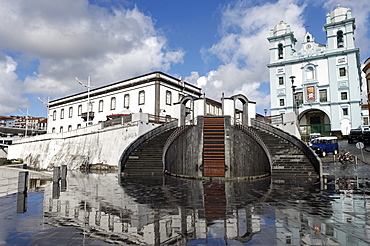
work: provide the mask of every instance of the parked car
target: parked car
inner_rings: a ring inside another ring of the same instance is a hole
[[[328,154],[327,153],[331,152],[335,155],[339,154],[338,153],[339,146],[338,145],[338,141],[337,137],[331,136],[327,137],[319,137],[311,140],[310,145],[311,148],[318,154],[319,154],[324,157]]]
[[[352,129],[350,130],[350,134],[348,136],[348,143],[352,143],[356,142],[363,141],[363,132],[361,127],[358,128],[354,129]]]

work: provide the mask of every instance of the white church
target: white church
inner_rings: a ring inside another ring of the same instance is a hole
[[[266,66],[269,68],[271,101],[271,115],[282,115],[295,112],[301,137],[307,136],[311,133],[320,133],[324,135],[348,135],[351,128],[358,128],[362,124],[361,105],[361,73],[359,57],[359,49],[355,47],[354,40],[355,22],[350,9],[339,6],[327,16],[325,25],[327,44],[316,43],[312,34],[307,32],[302,43],[302,47],[298,52],[295,48],[297,41],[289,24],[282,22],[278,23],[270,32],[268,39],[270,46],[270,63]]]

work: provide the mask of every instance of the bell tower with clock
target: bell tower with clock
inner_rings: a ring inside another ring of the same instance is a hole
[[[270,32],[270,36],[267,38],[270,44],[270,63],[266,66],[269,68],[271,101],[271,115],[283,115],[289,113],[294,113],[301,136],[308,136],[312,133],[319,133],[323,135],[348,135],[350,130],[362,126],[361,105],[361,93],[362,81],[359,57],[359,49],[355,47],[354,40],[355,20],[352,16],[350,9],[338,6],[328,14],[324,26],[327,38],[327,44],[317,44],[312,34],[308,31],[302,38],[302,48],[296,52],[295,47],[296,40],[292,31],[287,23],[279,22]]]

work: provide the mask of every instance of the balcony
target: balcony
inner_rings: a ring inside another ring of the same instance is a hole
[[[82,117],[84,121],[87,121],[87,112],[85,112],[81,114],[81,119]],[[94,118],[94,112],[89,112],[89,121],[92,121]]]

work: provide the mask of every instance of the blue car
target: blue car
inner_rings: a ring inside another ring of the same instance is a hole
[[[337,156],[339,147],[338,146],[338,141],[337,137],[329,136],[331,137],[319,137],[311,140],[310,145],[311,148],[318,154],[324,157],[328,154],[326,153],[332,152],[335,156],[336,154]]]

